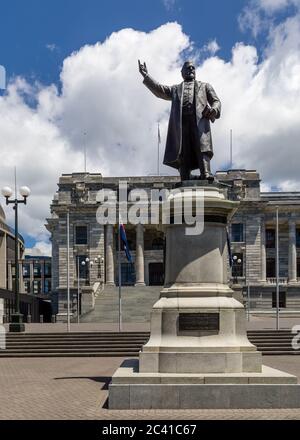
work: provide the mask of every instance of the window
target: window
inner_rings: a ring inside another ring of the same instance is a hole
[[[41,277],[41,263],[35,262],[34,263],[34,277]]]
[[[36,294],[40,294],[41,292],[41,281],[39,280],[34,280],[33,283],[33,293]]]
[[[276,275],[276,262],[275,258],[267,258],[266,261],[266,277],[269,278],[274,278]]]
[[[26,280],[28,281],[24,281],[24,286],[26,294],[27,293],[31,293],[30,290],[31,285],[30,281]]]
[[[297,228],[296,231],[296,247],[300,247],[300,229]]]
[[[44,268],[44,275],[48,277],[49,276],[51,276],[51,262],[47,262],[46,260]]]
[[[243,229],[243,224],[241,223],[231,224],[231,238],[232,242],[242,242],[244,241],[243,234],[244,236]]]
[[[266,248],[275,248],[275,229],[266,229]]]
[[[46,294],[51,292],[51,280],[49,279],[45,279],[44,284],[44,293],[46,293]]]
[[[30,277],[30,264],[26,263],[24,263],[23,266],[23,277]]]
[[[279,292],[279,308],[286,308],[286,292]],[[276,308],[277,307],[276,292],[272,292],[272,308]]]
[[[76,226],[75,233],[76,238],[75,243],[78,245],[86,245],[87,243],[87,226]]]

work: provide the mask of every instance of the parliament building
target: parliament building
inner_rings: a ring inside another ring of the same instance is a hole
[[[260,188],[260,176],[256,170],[230,170],[216,172],[216,179],[223,184],[229,198],[240,201],[239,208],[231,221],[229,234],[233,266],[228,265],[228,276],[234,287],[239,286],[246,296],[246,291],[250,292],[251,308],[274,308],[276,304],[276,213],[278,211],[280,307],[293,310],[300,307],[300,192],[262,192]],[[152,189],[172,189],[179,180],[177,176],[120,177],[104,177],[100,174],[84,173],[62,174],[59,180],[58,188],[51,205],[51,217],[47,219],[47,229],[51,232],[52,250],[52,294],[56,301],[56,314],[63,316],[66,312],[67,268],[67,216],[69,216],[69,275],[71,295],[73,299],[72,310],[76,309],[76,292],[79,285],[82,293],[89,291],[92,296],[105,287],[118,285],[118,226],[110,224],[104,225],[97,222],[96,214],[100,203],[97,198],[98,191],[104,189],[113,191],[118,199],[119,181],[127,181],[128,191],[134,188],[144,189],[150,195]],[[128,242],[133,262],[128,262],[124,252],[120,253],[122,286],[143,286],[164,285],[164,235],[159,225],[150,224],[125,225]],[[78,306],[84,309],[90,307],[86,304]],[[93,299],[89,299],[92,308]]]

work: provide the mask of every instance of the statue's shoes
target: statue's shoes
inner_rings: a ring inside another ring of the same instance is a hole
[[[202,180],[208,180],[209,182],[213,182],[214,180],[214,175],[210,173],[205,173],[202,178]]]

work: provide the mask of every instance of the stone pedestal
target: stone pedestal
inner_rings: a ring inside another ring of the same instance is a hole
[[[283,407],[300,406],[300,388],[296,385],[297,381],[296,377],[262,366],[261,353],[249,342],[246,332],[246,317],[243,305],[233,297],[234,291],[227,285],[227,260],[228,256],[226,227],[229,220],[237,208],[238,204],[225,198],[222,188],[215,184],[203,183],[196,194],[196,186],[181,187],[179,193],[171,195],[169,201],[175,202],[181,198],[185,201],[191,201],[191,214],[195,213],[196,202],[199,197],[204,197],[204,224],[203,233],[189,236],[187,223],[175,224],[178,218],[171,204],[171,224],[165,225],[166,239],[166,256],[165,285],[159,300],[153,307],[151,318],[151,333],[149,341],[144,345],[139,355],[139,365],[135,362],[128,363],[118,369],[110,383],[109,408],[220,408]]]

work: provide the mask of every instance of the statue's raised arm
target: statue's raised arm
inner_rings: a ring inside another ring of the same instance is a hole
[[[148,70],[147,69],[145,61],[143,64],[139,61],[141,60],[138,60],[139,71],[144,78],[148,73]]]
[[[153,94],[159,98],[167,100],[171,100],[172,98],[172,88],[168,86],[162,85],[160,84],[156,81],[149,75],[147,67],[145,62],[142,64],[138,59],[139,70],[144,79],[143,83]]]

